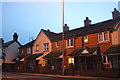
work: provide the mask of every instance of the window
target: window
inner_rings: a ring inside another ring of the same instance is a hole
[[[103,63],[111,63],[112,59],[106,55],[104,56],[103,57]]]
[[[24,53],[24,52],[23,48],[21,52]]]
[[[99,41],[103,41],[102,31],[101,33],[100,31],[99,36]]]
[[[108,36],[109,38],[108,31],[104,31],[106,32],[101,32],[98,34],[98,38],[99,42],[104,41],[108,41],[109,40]]]
[[[44,51],[48,51],[49,49],[49,43],[45,43],[44,46]]]
[[[56,47],[59,47],[59,42],[56,42]]]
[[[88,36],[84,36],[84,41],[85,43],[88,42]]]
[[[68,39],[67,42],[67,46],[74,46],[74,39]]]
[[[36,51],[39,51],[39,45],[36,45]]]
[[[69,64],[73,63],[74,65],[74,58],[69,58],[68,61]]]
[[[104,32],[104,40],[108,40],[108,32],[106,32],[108,31]]]
[[[28,52],[30,55],[31,51],[31,48],[28,48]]]
[[[35,62],[33,61],[29,61],[27,64],[27,68],[29,69],[33,69],[34,67]]]

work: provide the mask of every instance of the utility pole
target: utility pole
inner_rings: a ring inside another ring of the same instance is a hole
[[[62,0],[62,57],[63,55],[62,60],[62,75],[64,75],[64,0]]]

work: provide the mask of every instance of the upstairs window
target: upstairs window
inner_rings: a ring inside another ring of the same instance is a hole
[[[49,49],[49,43],[45,43],[44,46],[44,51],[48,51]]]
[[[56,47],[59,47],[59,42],[56,42]]]
[[[39,51],[39,45],[36,45],[36,51]]]
[[[21,52],[24,53],[24,52],[23,48]]]
[[[88,41],[88,36],[84,36],[84,42],[87,43]]]
[[[100,31],[99,36],[99,41],[103,41],[102,31],[101,33]]]
[[[99,42],[104,41],[108,41],[109,39],[109,32],[107,31],[103,32],[101,32],[98,34],[98,38]]]
[[[74,39],[72,38],[73,39],[68,39],[67,42],[67,46],[69,47],[74,46]]]
[[[106,32],[108,31],[104,32],[104,40],[108,40],[108,32]]]
[[[31,52],[31,48],[29,46],[28,51],[29,55]]]

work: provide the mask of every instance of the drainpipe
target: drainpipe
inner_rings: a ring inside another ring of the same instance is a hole
[[[84,36],[82,36],[82,48],[84,48]]]

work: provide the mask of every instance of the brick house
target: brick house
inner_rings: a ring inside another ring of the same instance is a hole
[[[44,73],[48,72],[47,68],[46,64],[47,66],[47,62],[43,57],[50,53],[51,51],[52,46],[51,45],[52,39],[53,41],[55,36],[57,38],[58,37],[56,33],[51,32],[48,28],[48,30],[44,30],[42,28],[36,39],[33,45],[33,49],[32,47],[33,51],[32,54],[37,54],[41,53],[43,54],[39,57],[35,59],[40,61],[38,62],[39,68],[38,72],[43,73]]]
[[[26,44],[21,46],[20,48],[19,46],[19,54],[17,58],[16,57],[14,61],[16,61],[16,70],[22,72],[37,72],[38,67],[37,63],[39,62],[36,60],[34,60],[43,54],[32,54],[32,51],[33,45],[35,41],[35,40],[32,41]]]
[[[65,74],[75,75],[76,74],[84,75],[99,76],[111,76],[115,77],[119,76],[120,70],[119,72],[120,66],[120,26],[120,19],[119,14],[120,14],[115,8],[114,11],[112,13],[113,19],[108,20],[94,24],[91,24],[91,19],[90,21],[88,17],[87,16],[85,21],[84,19],[84,27],[77,28],[72,30],[69,30],[69,28],[66,24],[64,27],[65,40],[64,41],[64,48],[65,52],[64,59],[64,64]],[[61,56],[62,54],[62,38],[61,40],[62,33],[58,33],[57,35],[58,37],[53,36],[54,38],[54,40],[52,40],[52,51],[43,58],[49,63],[47,63],[50,68],[48,68],[49,72],[52,73],[57,74],[61,74],[62,68],[60,67],[62,62]],[[114,72],[115,74],[112,73]]]

